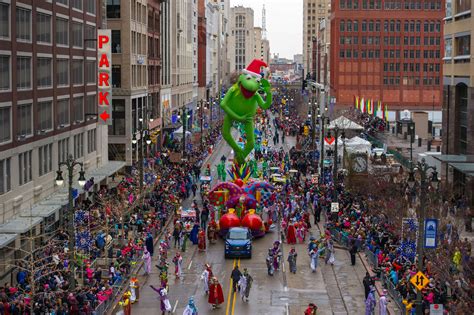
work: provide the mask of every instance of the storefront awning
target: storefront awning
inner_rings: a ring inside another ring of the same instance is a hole
[[[0,233],[12,233],[21,234],[25,233],[29,231],[42,222],[43,219],[39,217],[17,217],[4,224],[0,225]]]
[[[47,218],[56,213],[62,207],[59,202],[55,204],[50,205],[44,204],[38,204],[31,208],[32,209],[27,209],[23,211],[20,215],[20,217],[38,217]]]
[[[448,165],[449,165],[456,169],[460,172],[465,174],[469,176],[474,176],[474,163],[448,163]]]
[[[457,155],[447,154],[444,154],[440,155],[433,155],[433,158],[445,163],[461,163],[474,162],[474,156],[468,155]]]
[[[18,237],[18,234],[0,234],[0,249],[6,246],[7,246]]]

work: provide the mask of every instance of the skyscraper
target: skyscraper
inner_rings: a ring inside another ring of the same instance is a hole
[[[254,35],[254,13],[252,9],[241,6],[231,7],[230,16],[230,29],[228,57],[230,61],[230,69],[231,73],[235,71],[239,72],[247,66],[254,57],[255,40]]]

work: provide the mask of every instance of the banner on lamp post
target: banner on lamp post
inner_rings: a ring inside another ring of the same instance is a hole
[[[437,246],[437,238],[438,220],[436,219],[427,219],[425,220],[424,231],[424,247],[427,248],[436,248]]]

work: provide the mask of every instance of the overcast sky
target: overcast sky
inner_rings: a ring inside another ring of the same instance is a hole
[[[270,43],[270,48],[271,54],[278,53],[282,57],[293,59],[294,54],[302,53],[302,39],[303,17],[303,0],[230,0],[231,6],[242,5],[246,7],[251,7],[254,11],[254,22],[255,26],[261,26],[262,22],[262,8],[264,3],[266,8],[266,19],[267,37]]]

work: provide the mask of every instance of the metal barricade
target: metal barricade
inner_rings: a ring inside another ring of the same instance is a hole
[[[372,266],[373,268],[377,269],[378,267],[378,260],[374,252],[373,252],[367,248],[366,247],[364,251],[368,261]]]
[[[405,314],[405,306],[402,301],[403,301],[403,298],[398,290],[397,290],[395,285],[393,284],[389,278],[387,278],[385,274],[381,275],[382,284],[387,290],[389,294],[393,300],[397,305],[397,306],[401,312],[400,311],[401,314]]]

